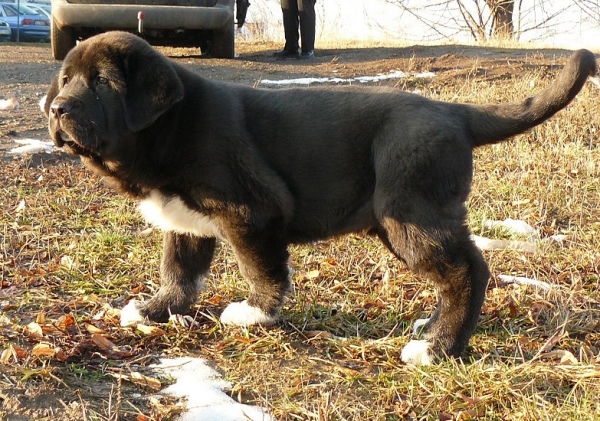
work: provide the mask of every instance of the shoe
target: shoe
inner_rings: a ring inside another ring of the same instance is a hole
[[[308,51],[303,51],[298,57],[299,59],[304,60],[309,59],[313,59],[315,58],[314,51],[312,50]]]
[[[283,50],[278,52],[273,53],[273,56],[277,58],[278,59],[296,59],[300,57],[298,53],[298,52],[291,51],[287,50]]]

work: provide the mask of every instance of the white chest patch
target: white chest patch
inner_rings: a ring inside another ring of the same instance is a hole
[[[148,197],[139,203],[138,209],[148,223],[157,227],[164,231],[170,231],[182,234],[192,234],[201,237],[222,237],[220,231],[214,221],[208,216],[191,209],[177,196],[169,197],[165,196],[157,191],[152,191]]]

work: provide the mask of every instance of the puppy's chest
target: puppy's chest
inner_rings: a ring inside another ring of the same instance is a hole
[[[138,209],[148,223],[159,228],[164,231],[170,231],[182,234],[192,234],[201,237],[214,237],[221,238],[222,234],[214,220],[208,216],[190,208],[177,196],[166,196],[157,191],[152,191],[145,199],[140,202]]]

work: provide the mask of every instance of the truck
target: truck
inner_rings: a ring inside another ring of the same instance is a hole
[[[51,0],[52,9],[50,34],[52,55],[57,60],[63,60],[67,54],[79,41],[108,30],[119,30],[136,33],[153,45],[161,45],[198,47],[203,55],[218,58],[234,58],[235,50],[235,26],[241,27],[245,21],[247,10],[250,4],[248,0],[59,0]]]

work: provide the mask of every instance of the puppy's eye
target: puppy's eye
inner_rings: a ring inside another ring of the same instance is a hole
[[[66,76],[66,75],[62,77],[62,85],[64,86],[68,84],[70,80],[69,76]]]
[[[102,76],[98,76],[97,79],[97,83],[102,85],[107,84],[108,84],[109,80],[106,78]]]

